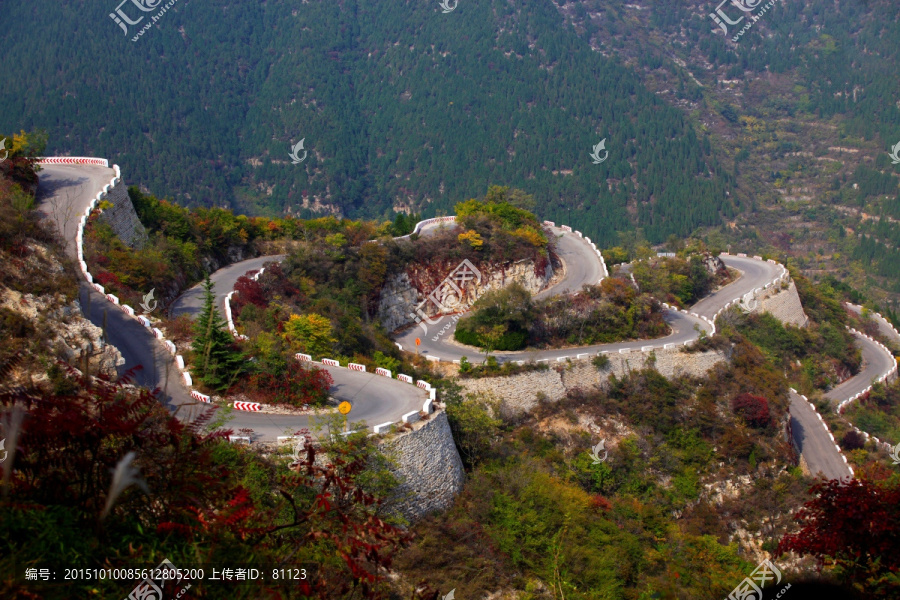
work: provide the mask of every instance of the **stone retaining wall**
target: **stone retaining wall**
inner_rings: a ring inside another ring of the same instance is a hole
[[[397,511],[412,523],[432,512],[444,510],[451,506],[455,497],[462,489],[464,481],[463,465],[454,442],[446,413],[438,410],[426,421],[417,422],[413,430],[384,441],[387,452],[396,454],[398,465],[394,472],[400,481],[396,499],[388,503],[388,509]]]
[[[800,327],[805,327],[810,319],[805,313],[794,282],[790,281],[786,289],[782,289],[782,285],[775,285],[759,294],[759,307],[753,312],[767,312],[771,314],[784,324],[790,324]]]
[[[553,363],[548,371],[535,371],[509,376],[458,380],[466,393],[493,393],[500,399],[504,409],[516,413],[528,411],[538,405],[538,397],[541,393],[550,401],[559,401],[569,391],[579,388],[586,390],[605,387],[611,374],[621,377],[632,371],[650,367],[654,368],[662,375],[669,378],[685,375],[701,377],[717,364],[727,362],[728,358],[722,351],[686,352],[677,349],[660,349],[649,352],[608,353],[609,365],[602,370],[597,369],[589,358],[585,359]]]

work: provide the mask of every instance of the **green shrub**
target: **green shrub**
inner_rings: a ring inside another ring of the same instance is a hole
[[[600,371],[602,371],[609,367],[610,363],[610,359],[606,354],[600,353],[593,357],[591,361],[594,366]]]

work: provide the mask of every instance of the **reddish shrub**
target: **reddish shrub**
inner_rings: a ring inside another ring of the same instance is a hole
[[[4,539],[22,540],[17,554],[35,565],[48,554],[50,545],[25,544],[23,540],[47,538],[46,518],[55,524],[49,537],[60,550],[48,556],[76,556],[90,565],[125,566],[148,563],[197,543],[209,564],[225,564],[227,557],[252,555],[261,564],[303,566],[296,554],[315,544],[304,556],[317,552],[338,559],[318,565],[307,580],[290,582],[291,590],[280,590],[274,584],[255,597],[276,599],[298,597],[324,599],[347,596],[352,588],[358,598],[384,598],[382,583],[397,550],[411,539],[409,534],[375,516],[381,501],[360,487],[359,480],[367,468],[367,455],[355,440],[349,441],[349,450],[326,461],[316,460],[317,449],[310,443],[286,475],[251,455],[232,455],[225,441],[230,431],[205,432],[214,412],[210,410],[191,423],[180,422],[147,390],[133,391],[95,376],[89,386],[80,374],[62,365],[77,391],[63,396],[39,390],[0,389],[0,409],[20,404],[28,409],[16,443],[7,445],[11,458],[2,467],[12,469],[5,497],[0,500],[0,519],[5,529],[16,528]],[[135,464],[147,486],[147,494],[131,486],[118,495],[106,520],[100,520],[117,465],[130,450],[136,453]],[[273,477],[261,485],[279,492],[259,506],[243,483],[239,465],[250,463]],[[4,582],[4,598],[38,598],[17,588],[18,582]],[[86,540],[77,549],[89,549],[89,556],[63,547],[63,540]],[[71,598],[86,595],[75,581]],[[134,383],[132,371],[119,383]],[[47,515],[65,515],[55,520]]]
[[[103,271],[92,276],[95,282],[105,287],[110,285],[121,286],[121,282],[116,275],[107,271]]]
[[[311,404],[323,404],[327,399],[329,390],[334,383],[332,378],[326,370],[315,367],[306,367],[298,361],[290,361],[285,371],[275,375],[268,373],[255,374],[238,384],[236,391],[244,393],[263,403],[286,404],[299,407]]]
[[[591,506],[596,509],[606,512],[612,509],[612,505],[606,497],[596,494],[590,497]]]
[[[232,308],[238,315],[242,308],[248,304],[252,304],[263,309],[268,305],[268,301],[260,283],[246,276],[243,276],[237,279],[234,288],[235,294],[231,297]]]
[[[794,516],[800,527],[795,533],[785,535],[778,546],[777,553],[791,551],[818,559],[820,565],[833,562],[844,581],[854,584],[867,593],[866,598],[897,598],[896,574],[900,569],[900,536],[897,531],[900,518],[900,489],[896,477],[883,479],[891,474],[881,465],[857,471],[857,478],[849,481],[834,480],[818,483],[809,490],[813,498]]]
[[[754,427],[765,428],[771,424],[771,417],[768,402],[765,398],[747,393],[742,393],[732,400],[731,405],[733,412],[744,419],[749,424]]]

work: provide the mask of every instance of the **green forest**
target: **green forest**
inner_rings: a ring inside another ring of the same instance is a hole
[[[653,241],[715,223],[737,210],[726,197],[734,182],[712,153],[709,138],[697,132],[687,117],[646,89],[632,69],[592,51],[549,3],[471,2],[444,16],[436,3],[291,2],[278,0],[256,5],[239,5],[223,0],[179,4],[135,44],[107,16],[113,7],[81,0],[63,4],[44,1],[4,7],[4,17],[21,24],[20,35],[5,35],[0,77],[0,130],[46,128],[54,141],[47,153],[104,156],[123,167],[128,182],[140,182],[156,194],[174,194],[179,204],[236,208],[250,214],[308,214],[318,200],[351,217],[392,218],[392,210],[412,208],[427,216],[449,212],[458,200],[479,194],[491,184],[510,184],[540,198],[539,217],[570,222],[598,241],[613,241],[615,231],[639,224]],[[30,72],[61,93],[49,96],[16,73]],[[287,153],[302,138],[309,155],[299,166],[291,163]],[[589,152],[603,139],[610,156],[601,164],[593,164]],[[48,55],[44,41],[53,38],[66,55]]]

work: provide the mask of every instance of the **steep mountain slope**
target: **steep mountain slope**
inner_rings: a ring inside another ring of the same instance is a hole
[[[896,311],[900,290],[900,192],[898,188],[900,168],[889,153],[900,141],[900,77],[896,71],[900,56],[900,9],[889,0],[776,2],[770,7],[758,0],[743,0],[748,12],[740,11],[735,3],[697,0],[675,3],[612,0],[600,1],[559,2],[559,11],[600,54],[616,56],[637,71],[644,85],[697,121],[709,135],[717,158],[735,178],[734,201],[743,207],[753,207],[713,236],[723,245],[728,243],[793,257],[811,276],[835,275]],[[728,36],[710,16],[718,8],[734,25],[727,25]],[[732,41],[747,26],[745,33]]]
[[[444,15],[437,3],[292,2],[276,0],[257,5],[180,0],[133,43],[132,38],[156,13],[141,13],[134,2],[120,5],[127,18],[147,17],[124,33],[108,15],[117,9],[114,2],[29,3],[5,6],[5,16],[20,26],[1,35],[5,58],[0,67],[0,130],[45,127],[56,141],[50,152],[108,155],[155,193],[175,193],[183,204],[235,205],[244,210],[274,212],[315,208],[363,216],[380,216],[412,206],[426,214],[447,210],[457,201],[483,193],[489,183],[512,184],[538,196],[541,217],[566,219],[600,241],[614,241],[614,231],[640,225],[654,241],[732,216],[735,209],[726,196],[732,177],[719,166],[706,136],[697,134],[687,117],[649,92],[630,69],[593,51],[550,2],[468,1]],[[291,164],[287,152],[302,139],[308,156],[300,165]],[[594,165],[589,152],[604,139],[608,160]]]

